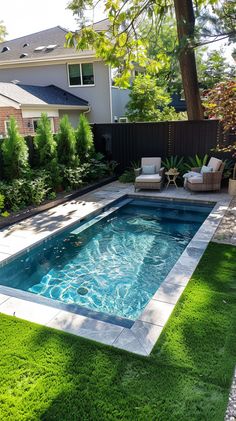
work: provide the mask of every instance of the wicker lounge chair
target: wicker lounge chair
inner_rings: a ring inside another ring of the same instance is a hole
[[[134,186],[136,192],[136,189],[151,189],[160,190],[163,182],[164,172],[164,168],[161,168],[161,158],[159,157],[146,157],[141,159],[141,168],[135,169],[135,173],[136,177]],[[147,166],[155,166],[155,173],[153,174],[143,174],[143,167]]]
[[[224,163],[220,160],[212,157],[209,162],[207,166],[213,168],[213,171],[201,174],[201,168],[192,168],[191,171],[199,173],[199,177],[198,175],[188,178],[185,185],[189,190],[194,192],[201,191],[220,191],[221,185],[222,176],[224,167]]]

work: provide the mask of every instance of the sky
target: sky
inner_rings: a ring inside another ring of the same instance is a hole
[[[76,21],[71,11],[66,9],[69,0],[9,0],[5,1],[1,0],[2,5],[0,11],[0,18],[6,26],[8,34],[6,38],[8,40],[16,38],[46,29],[59,25],[67,29],[74,30],[76,29]],[[95,21],[99,21],[105,17],[105,16],[101,7],[96,9],[95,17]]]

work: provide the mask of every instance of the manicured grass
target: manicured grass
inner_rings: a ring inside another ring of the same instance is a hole
[[[0,320],[0,420],[55,420],[60,421],[99,420],[216,421],[223,421],[234,367],[236,360],[236,247],[212,244],[208,248],[196,271],[149,358],[140,357],[99,344],[13,318],[1,315]]]

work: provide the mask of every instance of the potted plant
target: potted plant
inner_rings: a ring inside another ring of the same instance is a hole
[[[228,190],[229,194],[233,196],[236,195],[236,163],[235,163],[233,171],[233,177],[229,179],[229,186]]]

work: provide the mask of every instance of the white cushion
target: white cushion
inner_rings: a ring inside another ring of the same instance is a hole
[[[212,157],[211,159],[210,157],[210,160],[207,166],[209,167],[213,167],[212,168],[214,172],[219,170],[220,167],[222,163],[222,161],[216,158]]]
[[[188,179],[191,177],[195,176],[199,176],[200,174],[200,173],[192,171],[188,171],[190,172],[184,174],[183,177],[183,178]]]
[[[142,174],[138,176],[135,181],[138,182],[160,182],[162,178],[159,174],[152,174],[144,175],[146,174]]]
[[[212,167],[203,165],[200,172],[201,174],[206,173],[212,172],[213,170],[213,168]]]
[[[194,184],[199,184],[203,183],[203,176],[201,175],[197,175],[199,176],[194,176],[189,178],[188,181],[189,183]]]
[[[154,172],[158,173],[161,167],[161,158],[159,157],[145,157],[141,159],[141,167],[148,165],[155,165],[156,169],[156,171]]]

